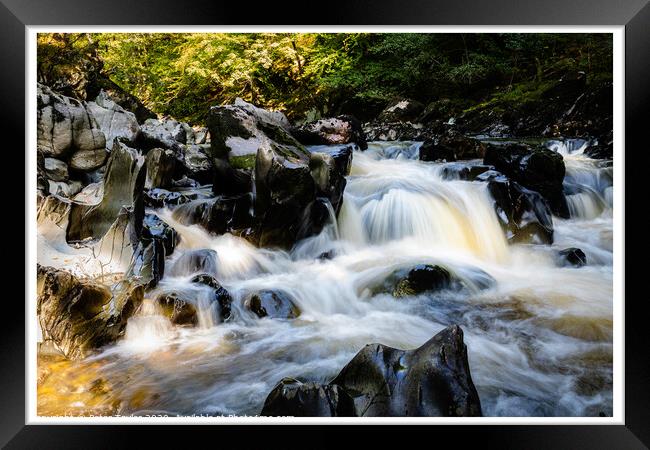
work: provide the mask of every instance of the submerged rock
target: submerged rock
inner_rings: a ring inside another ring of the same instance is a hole
[[[336,117],[321,119],[291,128],[292,135],[301,143],[307,145],[336,145],[352,143],[356,144],[361,150],[367,149],[367,142],[360,122],[352,116],[346,115]]]
[[[330,383],[323,385],[312,383],[304,384],[291,379],[283,379],[269,394],[262,409],[261,415],[328,416],[344,416],[353,415],[363,417],[380,416],[384,417],[417,416],[437,417],[444,416],[482,416],[479,396],[471,378],[466,348],[461,328],[455,325],[446,328],[417,349],[405,351],[378,344],[367,345],[352,359]]]
[[[323,385],[311,382],[306,383],[290,378],[284,378],[274,388],[268,396],[261,411],[260,415],[265,416],[323,417],[352,417],[356,416],[353,400],[347,392],[338,386],[334,385]]]
[[[459,287],[459,281],[453,277],[448,270],[438,265],[423,264],[414,267],[403,277],[396,283],[392,293],[393,297],[401,297],[415,295],[429,291],[435,291]]]
[[[475,179],[488,182],[488,189],[494,201],[494,207],[500,224],[510,242],[517,243],[542,243],[549,244],[553,242],[553,222],[551,210],[543,197],[538,193],[525,188],[496,171],[490,170],[480,175]]]
[[[112,290],[105,286],[89,280],[82,280],[65,271],[38,265],[37,313],[44,340],[51,340],[60,351],[69,359],[81,359],[104,346],[113,342],[123,334],[128,319],[143,301],[144,287],[137,284],[122,282]]]
[[[230,317],[231,313],[232,298],[227,290],[221,286],[221,285],[213,276],[206,274],[197,274],[191,280],[191,282],[208,286],[213,289],[213,300],[219,304],[221,320],[225,320]]]
[[[185,276],[198,273],[207,274],[216,274],[218,266],[218,257],[217,252],[211,249],[201,249],[199,250],[189,250],[182,254],[179,258],[175,260],[169,271],[169,276]]]
[[[300,316],[300,310],[295,304],[288,294],[282,291],[276,290],[262,290],[249,296],[246,300],[244,306],[261,318],[265,317],[285,319],[292,319]]]
[[[542,147],[534,148],[524,144],[512,144],[498,145],[488,144],[485,151],[484,164],[494,166],[496,170],[506,175],[511,179],[529,189],[540,193],[548,202],[553,213],[563,218],[569,218],[568,208],[562,186],[565,174],[565,165],[562,156],[558,153]]]
[[[572,247],[558,251],[558,255],[559,263],[562,265],[568,265],[576,267],[581,267],[587,264],[586,254],[579,248]]]
[[[182,298],[178,293],[173,292],[161,294],[157,297],[156,301],[160,307],[163,315],[169,319],[172,324],[179,325],[185,325],[196,326],[198,323],[198,317],[196,308],[192,302]]]

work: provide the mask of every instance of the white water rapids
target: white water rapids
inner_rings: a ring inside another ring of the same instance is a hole
[[[174,327],[160,314],[150,299],[128,324],[125,339],[92,360],[102,362],[102,372],[112,383],[113,395],[123,398],[142,390],[156,394],[145,408],[129,408],[121,413],[212,414],[258,414],[266,396],[282,377],[328,382],[366,344],[376,342],[403,349],[417,348],[448,324],[458,323],[464,331],[471,371],[486,416],[589,416],[612,415],[612,170],[585,156],[571,141],[548,144],[564,156],[568,170],[565,180],[572,219],[554,219],[554,245],[509,245],[500,227],[485,183],[445,179],[442,174],[445,164],[417,161],[418,143],[371,143],[367,152],[355,151],[339,221],[328,225],[320,235],[301,241],[290,253],[257,248],[232,235],[212,236],[196,225],[182,226],[167,209],[155,212],[181,235],[181,243],[166,263],[170,268],[182,253],[191,249],[215,249],[219,257],[215,276],[233,297],[233,317],[226,323],[219,323],[217,311],[203,288],[189,282],[191,276],[165,277],[150,298],[163,291],[185,292],[195,299],[200,315],[198,328]],[[471,289],[396,299],[387,294],[373,295],[373,288],[396,269],[426,262],[444,265],[467,282]],[[242,307],[248,291],[277,288],[293,296],[302,314],[295,320],[260,319]],[[558,267],[554,259],[556,250],[577,246],[586,253],[588,265],[580,268]],[[497,281],[492,289],[478,290],[485,271]],[[333,259],[318,259],[320,253],[335,250]]]

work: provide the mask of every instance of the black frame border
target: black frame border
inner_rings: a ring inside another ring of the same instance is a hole
[[[11,140],[4,153],[11,167],[25,166],[25,218],[29,192],[26,154],[16,150],[25,147],[26,113],[26,25],[70,26],[75,25],[218,25],[286,23],[290,13],[294,13],[291,23],[317,25],[474,25],[616,25],[625,26],[625,148],[648,154],[646,132],[650,100],[650,6],[649,0],[624,0],[617,2],[602,0],[547,0],[541,4],[530,0],[457,0],[450,2],[419,0],[366,0],[317,4],[290,2],[261,5],[224,3],[206,0],[194,0],[186,4],[169,0],[114,1],[68,0],[0,0],[0,51],[5,70],[0,73],[2,95],[1,122]],[[644,311],[646,296],[641,295],[642,268],[624,255],[624,281],[626,298],[625,327],[625,425],[551,425],[409,426],[403,430],[391,427],[291,426],[282,428],[258,425],[247,427],[222,425],[217,428],[198,426],[170,426],[119,425],[83,426],[25,425],[26,330],[24,321],[9,318],[24,318],[24,305],[5,297],[3,305],[5,319],[0,327],[2,335],[0,355],[0,444],[9,448],[67,448],[124,447],[135,444],[141,434],[153,435],[167,446],[177,442],[181,445],[218,436],[215,445],[241,439],[243,432],[267,436],[267,446],[277,437],[282,446],[290,446],[295,431],[306,431],[310,437],[308,447],[332,447],[343,442],[334,432],[360,432],[387,443],[393,440],[404,443],[399,431],[405,431],[415,439],[450,440],[456,444],[466,442],[502,448],[648,448],[650,444],[650,372],[647,353],[650,344]],[[647,164],[636,163],[636,159],[625,167],[625,205],[631,212],[640,191],[632,184],[644,179]],[[624,219],[625,235],[644,237],[644,221]],[[24,243],[25,257],[23,278],[27,284],[27,252],[28,232],[25,227]],[[17,263],[11,270],[19,273],[4,280],[20,280],[20,267]],[[20,173],[14,170],[13,176],[20,180]]]

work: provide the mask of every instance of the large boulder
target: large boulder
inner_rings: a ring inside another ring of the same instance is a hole
[[[446,328],[417,349],[406,351],[378,344],[367,345],[352,359],[330,383],[323,385],[312,383],[303,384],[291,379],[283,379],[266,398],[261,415],[328,416],[392,417],[411,416],[439,417],[444,416],[482,416],[479,396],[471,378],[466,348],[461,328],[455,325]]]
[[[352,116],[346,115],[336,117],[321,119],[298,126],[291,129],[292,135],[300,142],[306,145],[336,145],[352,143],[356,144],[361,150],[367,149],[367,142],[360,122]]]
[[[112,100],[106,92],[102,90],[95,100],[87,102],[87,108],[92,114],[96,120],[100,129],[105,134],[107,147],[111,147],[115,138],[123,138],[127,143],[134,144],[138,136],[140,129],[135,114],[126,110]]]
[[[55,158],[44,158],[44,162],[43,167],[45,175],[49,180],[57,182],[63,182],[68,181],[69,175],[67,164],[64,162]]]
[[[53,157],[66,162],[71,168],[81,171],[90,171],[96,169],[104,164],[107,155],[105,137],[93,115],[83,102],[72,98],[57,94],[44,85],[39,84],[37,91],[37,149],[46,157]]]
[[[66,237],[69,242],[101,238],[110,227],[124,207],[130,208],[134,216],[134,223],[136,227],[136,233],[139,237],[142,220],[144,214],[143,191],[146,171],[145,160],[138,150],[132,149],[116,139],[106,167],[103,185],[103,195],[99,203],[90,205],[73,203]]]
[[[261,318],[266,317],[284,319],[292,319],[300,316],[300,310],[291,298],[286,292],[277,290],[261,290],[250,295],[245,301],[244,306],[255,314]]]
[[[500,224],[509,241],[515,243],[544,243],[549,244],[553,242],[553,222],[551,210],[547,202],[539,193],[532,191],[509,179],[502,174],[493,170],[480,174],[476,179],[487,182],[489,191],[494,201],[495,211]]]
[[[136,283],[122,282],[112,289],[92,281],[80,279],[65,271],[39,265],[37,271],[37,313],[44,340],[51,341],[68,359],[81,359],[104,346],[110,344],[123,335],[128,318],[133,314],[142,302],[144,294],[144,287]]]
[[[184,149],[182,161],[185,173],[189,178],[195,180],[201,184],[210,184],[214,182],[214,166],[212,161],[208,154],[209,149],[202,145],[187,145]]]
[[[419,159],[423,161],[451,161],[483,158],[485,151],[485,145],[476,139],[467,137],[455,131],[450,130],[446,133],[432,140],[425,141],[420,148],[419,155]]]
[[[378,121],[387,122],[412,122],[417,120],[424,110],[424,106],[422,103],[408,99],[400,99],[393,102],[381,112],[377,119]]]
[[[353,400],[347,392],[338,386],[334,385],[323,385],[312,382],[304,383],[292,378],[283,378],[274,388],[268,396],[261,411],[261,416],[325,417],[352,417],[356,416]]]
[[[161,119],[147,119],[140,128],[139,143],[146,148],[162,147],[167,149],[178,150],[182,149],[181,144],[187,143],[187,125],[170,118],[163,118]]]
[[[548,202],[553,213],[563,218],[569,218],[569,211],[563,191],[563,182],[566,170],[563,158],[560,154],[544,147],[533,148],[525,144],[511,143],[504,145],[498,145],[488,144],[485,151],[484,164],[494,166],[496,170],[508,176],[509,178],[527,188],[540,193]]]

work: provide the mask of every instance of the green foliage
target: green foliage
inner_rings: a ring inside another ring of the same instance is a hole
[[[198,124],[204,123],[209,105],[232,103],[237,96],[266,108],[283,110],[296,119],[315,109],[322,115],[350,112],[364,118],[396,97],[410,97],[425,103],[441,98],[462,99],[483,102],[494,100],[495,96],[533,97],[548,80],[556,80],[569,71],[582,70],[588,74],[588,82],[612,77],[612,37],[607,34],[571,34],[345,33],[103,33],[99,34],[38,34],[38,68],[40,81],[51,85],[61,78],[75,80],[75,74],[95,68],[157,113]]]
[[[256,153],[252,154],[239,156],[231,156],[229,159],[230,163],[233,168],[244,169],[251,169],[255,167]]]

